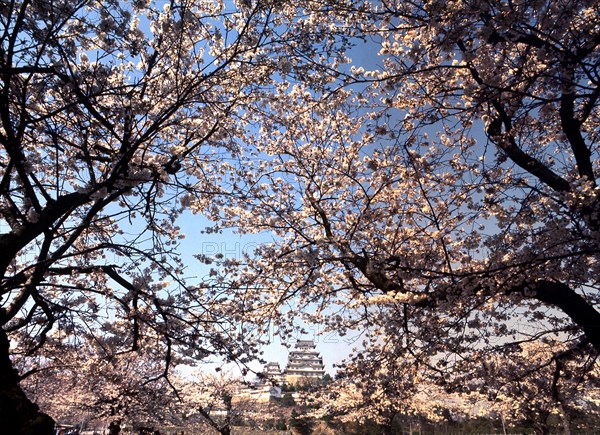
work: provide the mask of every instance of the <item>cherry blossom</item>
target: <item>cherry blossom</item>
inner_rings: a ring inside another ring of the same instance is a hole
[[[186,280],[185,263],[177,249],[183,236],[178,220],[185,209],[210,210],[214,193],[223,193],[222,181],[239,167],[231,164],[246,138],[251,107],[258,107],[274,97],[273,81],[319,73],[310,81],[317,87],[328,79],[327,65],[333,55],[325,32],[333,23],[308,25],[300,10],[310,2],[285,7],[276,1],[243,2],[201,1],[10,1],[0,4],[0,164],[3,168],[0,183],[0,269],[3,275],[0,284],[0,407],[7,432],[53,433],[52,421],[40,413],[18,386],[22,374],[13,368],[13,359],[35,358],[54,336],[73,346],[82,335],[115,336],[114,354],[152,352],[162,360],[159,380],[167,380],[176,363],[195,363],[212,354],[243,362],[257,351],[257,346],[235,323],[239,317],[219,301],[224,290],[209,283]],[[324,59],[317,67],[312,56]]]
[[[328,19],[346,23],[330,33],[345,36],[380,55],[369,65],[335,65],[337,76],[318,89],[310,82],[290,81],[262,111],[249,109],[259,130],[243,150],[250,163],[230,178],[226,193],[211,210],[213,218],[244,232],[270,232],[275,236],[242,262],[225,264],[220,279],[239,289],[237,301],[258,325],[276,325],[285,338],[299,322],[316,322],[338,332],[361,330],[366,340],[355,356],[374,360],[405,359],[424,369],[430,382],[458,391],[487,359],[512,356],[514,347],[559,342],[554,351],[538,354],[549,366],[568,353],[581,376],[592,369],[600,346],[598,300],[598,99],[599,91],[598,4],[588,1],[562,2],[409,2],[385,1],[377,3],[347,2],[327,9]],[[374,371],[355,369],[352,376],[372,377]],[[531,357],[521,363],[537,367],[541,364]]]

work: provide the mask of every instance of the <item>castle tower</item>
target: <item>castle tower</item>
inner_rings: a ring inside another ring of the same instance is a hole
[[[316,346],[312,340],[297,340],[294,350],[289,353],[287,366],[284,373],[286,382],[293,384],[320,381],[325,373],[323,360],[318,351],[316,351]]]
[[[279,365],[279,363],[275,362],[270,362],[266,364],[262,373],[263,377],[263,382],[279,384],[283,382],[284,377]]]

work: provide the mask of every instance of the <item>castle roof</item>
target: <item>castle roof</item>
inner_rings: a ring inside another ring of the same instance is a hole
[[[298,340],[293,350],[288,353],[288,360],[286,368],[282,371],[277,362],[270,362],[265,365],[263,372],[265,379],[278,382],[282,381],[284,377],[297,379],[300,378],[311,379],[320,379],[325,373],[325,369],[323,359],[320,354],[316,349],[316,346],[313,340]]]
[[[312,340],[298,340],[296,343],[295,349],[288,354],[288,363],[285,372],[286,375],[315,377],[324,375],[324,366],[322,358],[316,348],[316,346]]]

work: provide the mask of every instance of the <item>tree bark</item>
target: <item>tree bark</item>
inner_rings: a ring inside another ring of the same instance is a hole
[[[13,368],[9,353],[9,349],[10,343],[5,331],[0,328],[0,414],[2,421],[2,429],[3,433],[19,435],[54,435],[54,422],[52,418],[45,414],[39,411],[39,407],[30,401],[19,385],[20,378],[17,371]]]
[[[567,315],[582,329],[590,343],[600,352],[600,313],[579,294],[567,285],[559,282],[545,280],[529,286],[535,293],[534,298],[547,304],[552,305],[560,309]]]
[[[108,431],[109,429],[109,435],[119,435],[121,431],[120,424],[120,422],[118,421],[112,421],[109,426]]]
[[[563,403],[559,403],[559,409],[561,421],[563,425],[563,435],[571,435],[569,417],[567,412],[564,408],[562,404]]]

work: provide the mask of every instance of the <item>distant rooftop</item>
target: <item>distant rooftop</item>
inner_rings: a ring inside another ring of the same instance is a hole
[[[313,340],[297,340],[295,347],[298,348],[307,348],[305,347],[315,348],[316,346]]]

